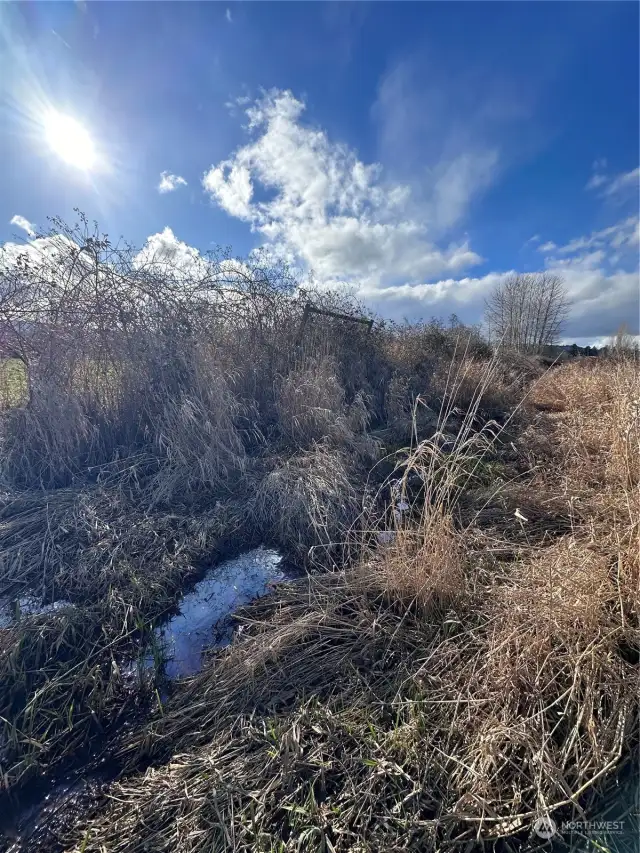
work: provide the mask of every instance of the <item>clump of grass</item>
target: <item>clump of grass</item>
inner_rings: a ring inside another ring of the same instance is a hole
[[[303,448],[327,438],[331,438],[338,442],[349,432],[345,400],[345,392],[337,377],[335,368],[330,358],[325,358],[315,365],[291,371],[287,376],[278,380],[275,397],[279,424],[284,433],[294,444]]]
[[[37,485],[46,488],[70,482],[73,475],[74,459],[85,457],[92,445],[99,440],[98,432],[88,415],[80,399],[53,381],[44,380],[35,384],[31,404],[27,407],[12,408],[4,414],[1,422],[2,430],[0,440],[2,459],[0,466],[0,475],[5,482],[14,483],[21,487]]]
[[[149,485],[155,503],[165,505],[187,500],[193,495],[222,493],[241,478],[246,468],[246,451],[234,421],[240,407],[222,380],[214,381],[210,378],[207,390],[208,404],[203,400],[203,395],[167,402],[157,427],[156,440],[160,458],[159,469]]]
[[[303,564],[313,562],[326,565],[344,554],[348,541],[350,528],[357,516],[360,506],[358,491],[359,468],[349,463],[345,455],[326,444],[315,444],[310,450],[298,452],[267,473],[258,485],[251,506],[251,517],[266,541],[274,544]]]
[[[106,728],[129,710],[135,698],[122,682],[113,655],[118,649],[118,642],[105,643],[99,609],[68,608],[58,614],[23,618],[0,653],[0,677],[4,686],[0,696],[3,747],[0,757],[2,780],[1,792],[15,788],[26,780],[73,758],[77,760],[87,748],[92,738],[101,739]]]
[[[415,534],[410,530],[398,530],[392,546],[385,552],[383,557],[371,567],[378,577],[390,601],[404,608],[418,607],[423,610],[435,607],[444,611],[465,592],[464,547],[454,528],[452,518],[444,513],[442,509],[436,509]]]

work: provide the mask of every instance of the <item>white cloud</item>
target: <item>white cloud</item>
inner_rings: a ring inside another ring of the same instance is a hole
[[[167,193],[175,190],[180,186],[187,186],[187,181],[182,177],[177,175],[171,174],[167,171],[163,171],[160,177],[160,181],[157,188],[161,194]]]
[[[139,269],[144,269],[159,274],[168,271],[177,277],[183,277],[200,276],[206,273],[206,261],[197,249],[177,239],[172,230],[167,226],[164,230],[148,237],[146,243],[134,259],[134,266]]]
[[[253,139],[227,159],[209,169],[203,177],[203,186],[214,201],[231,215],[250,223],[276,255],[313,272],[319,284],[340,280],[374,288],[401,281],[430,279],[447,272],[456,272],[482,261],[465,240],[442,248],[430,240],[428,206],[416,203],[408,186],[387,180],[379,163],[364,164],[352,149],[329,139],[323,130],[310,127],[300,121],[306,105],[290,92],[271,91],[246,110]],[[441,173],[435,186],[436,205],[448,223],[453,221],[466,201],[462,185],[473,176],[475,165],[460,158],[456,168],[452,166]]]
[[[171,228],[167,226],[162,231],[148,237],[143,247],[133,259],[133,266],[139,270],[145,270],[153,274],[170,276],[180,283],[190,283],[193,287],[219,285],[214,296],[226,291],[224,287],[243,282],[252,277],[251,270],[243,262],[233,258],[213,259],[202,255],[199,250],[178,239]]]
[[[545,268],[562,276],[565,281],[572,305],[570,321],[566,331],[580,337],[609,335],[624,321],[637,325],[640,315],[640,281],[638,267],[638,246],[640,242],[640,218],[635,215],[621,220],[611,226],[576,238],[563,245],[557,245],[551,242],[539,247],[540,251],[547,253]]]
[[[607,182],[607,178],[606,175],[599,173],[594,173],[586,184],[585,189],[589,190],[598,188]]]
[[[576,339],[591,341],[612,334],[622,322],[627,322],[633,333],[637,332],[640,315],[640,278],[638,268],[638,246],[640,242],[640,218],[633,215],[610,226],[559,246],[550,240],[538,248],[549,254],[544,260],[544,269],[563,277],[571,305],[570,315],[565,332],[565,339],[570,342]],[[397,318],[435,315],[445,317],[454,311],[464,322],[478,322],[482,317],[485,298],[494,286],[510,273],[492,272],[482,277],[448,278],[431,284],[408,283],[371,290],[363,286],[358,294],[366,301],[372,302],[383,315]]]
[[[62,234],[33,239],[21,244],[8,241],[0,246],[0,269],[9,269],[17,264],[18,258],[25,258],[29,264],[43,268],[48,268],[52,271],[60,269],[60,262],[70,260],[72,264],[75,259],[71,258],[70,249],[78,251],[80,247]],[[83,263],[84,255],[79,255],[76,263]]]
[[[594,163],[594,173],[587,183],[585,189],[590,190],[599,190],[602,197],[616,198],[625,196],[634,189],[637,196],[640,185],[640,166],[626,173],[622,173],[612,177],[600,171],[606,164],[606,160],[601,160]]]
[[[465,270],[482,261],[466,239],[444,243],[442,227],[449,227],[462,216],[472,193],[488,183],[495,170],[497,156],[492,149],[457,154],[429,169],[428,193],[405,182],[391,179],[379,163],[363,163],[352,148],[331,140],[324,131],[303,121],[305,105],[290,92],[272,91],[246,109],[251,140],[226,159],[212,166],[203,177],[203,186],[214,202],[233,216],[248,223],[262,238],[269,254],[303,270],[313,270],[316,282],[325,288],[348,282],[356,294],[383,315],[399,318],[457,313],[465,322],[480,322],[487,293],[508,273],[495,271],[479,277],[464,276]],[[638,281],[637,266],[638,220],[635,216],[562,245],[535,235],[529,240],[544,256],[544,267],[564,276],[573,306],[567,334],[586,336],[608,335],[624,319],[638,315]]]
[[[35,236],[35,230],[36,226],[24,217],[16,214],[11,219],[9,223],[25,231],[29,237]]]
[[[227,7],[225,15],[226,19],[229,23],[232,23],[233,21],[231,10]]]
[[[622,322],[627,322],[634,334],[638,329],[640,279],[637,272],[610,272],[602,268],[589,268],[585,265],[555,266],[549,269],[564,279],[571,305],[570,314],[563,337],[569,342],[583,338],[591,340],[613,334]],[[514,272],[490,272],[482,277],[450,278],[430,284],[405,284],[373,290],[361,289],[357,295],[372,306],[383,316],[395,319],[436,316],[445,317],[455,312],[463,322],[476,323],[482,320],[485,299],[496,285]]]
[[[640,166],[628,172],[620,174],[613,179],[604,191],[607,196],[615,195],[635,188],[637,194],[640,178]]]
[[[245,166],[233,161],[224,161],[216,167],[212,167],[203,177],[203,185],[212,197],[215,197],[221,207],[231,215],[244,220],[252,220],[252,212],[250,204],[252,198],[253,190],[250,170]]]
[[[623,247],[632,247],[638,243],[639,225],[639,216],[632,216],[618,222],[614,225],[598,231],[593,232],[589,235],[576,238],[564,245],[559,246],[550,241],[540,246],[538,250],[546,254],[553,252],[557,255],[572,255],[587,250],[608,248],[619,249]]]

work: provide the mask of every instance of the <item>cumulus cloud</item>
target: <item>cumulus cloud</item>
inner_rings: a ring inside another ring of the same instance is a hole
[[[588,268],[579,264],[549,268],[564,279],[571,305],[570,315],[564,333],[565,339],[570,342],[577,339],[591,340],[613,334],[622,322],[627,322],[633,334],[638,332],[639,300],[639,283],[638,272],[611,271],[602,267]],[[395,319],[427,317],[433,316],[446,317],[455,312],[463,322],[477,323],[482,320],[485,300],[493,288],[508,276],[513,274],[514,270],[506,272],[492,272],[482,277],[448,278],[429,284],[401,285],[370,291],[363,290],[358,295],[371,305],[383,316]]]
[[[28,220],[24,217],[20,215],[16,214],[10,219],[10,224],[15,226],[25,231],[29,237],[35,236],[35,225]]]
[[[571,306],[570,314],[565,331],[565,340],[589,342],[611,335],[625,321],[633,334],[639,332],[638,321],[640,317],[640,278],[638,268],[638,247],[640,243],[640,221],[636,215],[624,219],[608,227],[574,239],[563,245],[549,241],[538,247],[545,255],[543,269],[563,277]],[[445,317],[454,312],[465,322],[476,323],[482,319],[485,299],[495,286],[516,270],[505,272],[492,272],[480,277],[452,277],[429,283],[407,283],[375,289],[361,288],[359,294],[382,314],[393,318],[438,316]]]
[[[215,295],[225,292],[225,286],[241,284],[252,276],[251,270],[241,261],[231,258],[215,259],[202,255],[199,250],[178,239],[171,228],[167,226],[162,231],[148,237],[143,247],[136,255],[133,260],[134,267],[139,270],[145,270],[154,274],[163,275],[168,274],[180,283],[188,283],[197,287],[201,285],[209,286],[214,285],[222,286],[222,290],[218,289]]]
[[[134,259],[134,266],[139,269],[145,269],[159,274],[170,270],[174,275],[187,277],[200,276],[206,273],[206,262],[197,249],[178,239],[174,234],[171,228],[167,226],[162,231],[148,237],[146,243]]]
[[[227,213],[238,218],[250,221],[253,217],[250,203],[253,195],[253,190],[250,171],[245,165],[232,161],[224,161],[216,167],[212,167],[203,177],[203,186]]]
[[[387,180],[379,163],[365,164],[349,146],[331,140],[323,130],[308,126],[302,120],[305,104],[288,91],[271,91],[246,109],[251,140],[228,159],[212,166],[203,177],[203,185],[213,201],[231,215],[249,223],[274,253],[305,269],[312,270],[320,283],[342,280],[375,289],[399,281],[431,279],[447,272],[457,272],[482,261],[466,240],[440,247],[431,239],[425,210],[414,200],[409,186]],[[463,201],[456,171],[443,172],[435,192],[448,199],[445,218],[452,220]],[[463,178],[474,166],[461,161],[458,168]]]
[[[187,186],[187,181],[181,176],[172,174],[166,171],[163,171],[160,177],[160,181],[157,188],[159,193],[164,194],[175,190],[181,186]]]
[[[406,182],[391,179],[379,163],[364,163],[353,149],[329,138],[322,128],[310,126],[304,119],[305,104],[288,91],[273,91],[246,107],[250,140],[223,161],[213,165],[203,176],[203,188],[220,208],[246,223],[263,239],[263,246],[273,258],[283,259],[299,269],[313,271],[317,283],[327,288],[348,282],[359,297],[384,316],[395,318],[456,314],[465,322],[480,322],[486,297],[494,286],[512,272],[491,272],[474,278],[464,272],[482,261],[467,239],[445,242],[443,229],[460,220],[472,193],[488,183],[495,171],[497,154],[490,148],[459,154],[432,167],[427,195]],[[631,217],[562,245],[536,235],[527,242],[542,254],[541,268],[553,271],[564,277],[573,307],[567,333],[577,337],[607,335],[623,320],[638,317],[638,217]],[[616,194],[619,183],[629,185],[632,178],[626,175],[623,180],[607,178],[606,191]],[[606,169],[605,161],[596,161],[594,170]]]

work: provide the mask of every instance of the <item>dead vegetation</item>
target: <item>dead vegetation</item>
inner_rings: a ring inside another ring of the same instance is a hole
[[[356,315],[361,309],[345,295],[294,291],[286,271],[212,257],[189,279],[154,259],[141,260],[86,230],[67,236],[63,265],[22,268],[4,287],[0,309],[14,349],[28,366],[28,400],[9,394],[0,421],[2,500],[0,511],[0,597],[14,604],[24,594],[70,606],[0,628],[0,769],[3,788],[14,791],[36,775],[59,770],[119,724],[140,694],[125,677],[123,663],[142,649],[152,626],[203,567],[223,554],[265,541],[311,572],[243,611],[243,631],[197,675],[180,683],[145,724],[121,736],[112,756],[124,773],[96,814],[78,821],[60,843],[75,851],[329,851],[452,850],[504,844],[533,846],[532,823],[548,813],[558,820],[595,816],[611,784],[638,756],[640,386],[634,361],[575,362],[545,373],[528,357],[491,358],[477,331],[455,323],[365,327],[319,315],[309,320],[302,341],[297,333],[306,302]]]
[[[594,427],[594,418],[632,438],[617,444],[621,455],[605,476],[616,502],[607,504],[595,486],[591,466],[574,465],[573,441],[559,447],[566,464],[560,479],[551,468],[544,486],[568,502],[573,528],[553,531],[553,540],[529,545],[518,538],[516,558],[496,562],[495,535],[478,528],[456,529],[448,512],[472,458],[476,467],[493,446],[477,440],[451,455],[439,451],[433,438],[415,447],[408,469],[435,485],[416,522],[398,525],[394,539],[347,571],[302,580],[246,611],[244,634],[206,670],[187,682],[148,729],[122,748],[132,770],[142,756],[151,757],[155,768],[116,784],[104,813],[77,830],[77,849],[102,851],[175,850],[445,850],[491,845],[510,838],[533,849],[539,841],[530,828],[542,814],[569,821],[597,817],[612,777],[630,767],[638,755],[638,482],[625,479],[637,462],[637,424],[608,418],[625,405],[613,391],[595,414],[581,389],[560,413],[579,443]],[[580,364],[564,367],[544,381],[575,387],[588,375]],[[614,818],[625,821],[627,841],[637,833],[631,795],[620,799]],[[619,394],[638,395],[638,377],[631,362],[620,376]],[[570,512],[577,490],[583,503],[579,516]],[[553,423],[537,420],[535,429],[553,430]],[[529,523],[512,516],[513,528]],[[563,838],[571,848],[582,840]],[[510,538],[506,521],[501,536]]]

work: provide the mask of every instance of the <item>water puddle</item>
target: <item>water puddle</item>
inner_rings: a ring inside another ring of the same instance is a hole
[[[5,599],[0,599],[0,628],[7,628],[17,623],[23,616],[45,615],[69,608],[74,606],[71,602],[64,600],[60,600],[47,604],[43,604],[40,599],[34,596],[29,595],[13,600]]]
[[[47,851],[62,850],[61,839],[71,829],[79,813],[85,813],[99,802],[105,780],[95,774],[83,779],[71,779],[58,783],[42,797],[36,785],[31,796],[24,797],[21,807],[12,815],[3,815],[3,831],[0,835],[0,849],[5,853],[26,853],[26,851]]]
[[[158,668],[160,661],[164,661],[164,674],[169,680],[194,674],[201,668],[203,650],[222,647],[230,643],[234,628],[233,614],[240,607],[271,592],[274,584],[291,576],[284,571],[282,558],[276,551],[258,548],[236,558],[212,567],[205,576],[179,603],[179,612],[157,628],[153,645],[161,654],[146,653],[143,664],[145,669]]]
[[[160,670],[168,680],[196,673],[201,668],[203,652],[230,644],[235,626],[234,613],[242,606],[271,592],[275,583],[295,577],[295,573],[286,570],[281,556],[273,550],[259,548],[210,568],[203,578],[180,601],[177,612],[156,628],[152,645],[156,650],[156,656],[147,650],[140,664],[146,673],[155,677]],[[60,850],[59,839],[80,813],[87,812],[100,800],[102,788],[114,777],[108,773],[95,770],[95,762],[79,768],[62,782],[44,781],[21,793],[18,806],[0,815],[0,853],[10,853]],[[53,612],[72,605],[64,601],[43,606],[35,599],[24,598],[16,602],[4,602],[9,625],[22,616]],[[133,674],[137,665],[131,662],[123,668]],[[0,602],[0,616],[4,612]]]

